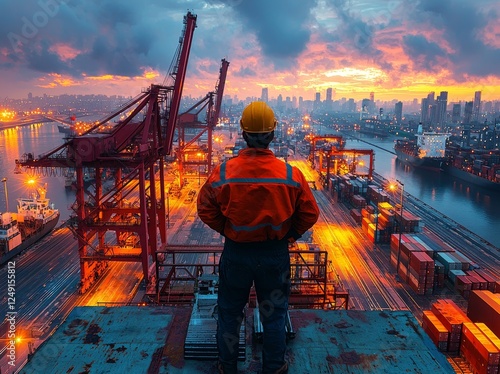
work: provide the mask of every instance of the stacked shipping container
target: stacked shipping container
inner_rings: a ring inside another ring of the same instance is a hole
[[[469,365],[472,372],[480,374],[500,373],[500,294],[495,294],[488,290],[471,290],[470,297],[466,314],[451,300],[439,300],[431,305],[431,311],[423,311],[422,322],[423,328],[439,350],[461,355]]]
[[[432,291],[433,287],[443,287],[447,278],[449,285],[460,293],[467,300],[472,290],[488,290],[496,292],[499,279],[485,270],[471,269],[472,261],[460,252],[455,250],[446,243],[431,235],[415,234],[401,234],[401,247],[399,243],[400,238],[399,234],[391,234],[391,245],[390,260],[399,275],[419,294],[424,294]],[[424,252],[430,259],[420,254],[418,252]]]

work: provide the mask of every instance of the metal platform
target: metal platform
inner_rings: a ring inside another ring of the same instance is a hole
[[[185,360],[184,355],[184,344],[192,312],[191,308],[169,307],[138,307],[129,306],[112,308],[98,307],[76,307],[66,320],[50,338],[38,348],[32,359],[21,372],[26,373],[77,373],[81,372],[96,373],[216,373],[216,361]],[[438,351],[411,313],[406,311],[383,312],[379,311],[325,310],[303,310],[290,310],[290,317],[296,333],[295,339],[288,341],[289,374],[318,373],[430,373],[435,374],[455,372],[443,354]],[[245,361],[239,363],[240,373],[254,373],[261,368],[261,345],[252,340],[253,310],[249,309],[246,318]]]
[[[186,338],[184,344],[184,358],[187,360],[216,360],[218,356],[216,336],[217,326],[217,305],[218,275],[206,275],[202,276],[198,279],[196,297],[188,327]],[[239,337],[239,351],[238,358],[241,362],[245,360],[245,328],[246,324],[244,320],[241,325]]]

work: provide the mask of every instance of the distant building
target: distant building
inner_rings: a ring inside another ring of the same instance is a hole
[[[429,120],[429,103],[428,98],[423,98],[421,102],[421,118],[420,122],[424,125],[428,124]]]
[[[476,91],[474,97],[473,108],[472,119],[476,121],[480,121],[480,119],[481,111],[480,113],[481,107],[481,91]]]
[[[452,113],[452,123],[459,123],[461,118],[461,104],[453,104]]]
[[[470,141],[471,133],[470,124],[466,123],[462,131],[461,138],[461,146],[464,147],[469,147],[470,145]],[[472,102],[470,102],[471,104],[471,109],[472,107]],[[467,102],[465,107],[466,109],[467,107]]]
[[[434,104],[435,100],[435,92],[430,92],[427,97],[428,103],[429,106]]]
[[[465,103],[464,114],[464,119],[463,123],[466,124],[470,124],[472,119],[473,111],[473,102],[471,101]]]
[[[436,106],[436,123],[440,125],[444,125],[446,122],[447,104],[448,92],[444,91],[443,90],[437,98]]]
[[[268,103],[268,89],[269,88],[265,87],[263,89],[262,87],[261,100],[262,101],[266,103]]]
[[[395,105],[395,112],[396,122],[399,126],[402,122],[402,115],[403,103],[400,101],[398,101]]]
[[[313,110],[316,111],[321,109],[321,94],[320,92],[316,92],[315,94],[315,98],[313,106]]]
[[[369,114],[371,112],[372,102],[370,99],[363,99],[361,104],[360,119],[366,118]]]
[[[327,102],[332,101],[332,93],[333,89],[332,88],[328,88],[326,92],[326,100]]]

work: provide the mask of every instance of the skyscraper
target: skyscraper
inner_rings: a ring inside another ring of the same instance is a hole
[[[476,91],[474,97],[473,108],[473,112],[472,116],[473,120],[478,121],[480,120],[481,100],[481,91]]]
[[[473,108],[473,102],[471,101],[465,103],[464,114],[464,119],[463,123],[466,124],[470,124],[471,120],[472,120]]]
[[[263,89],[262,87],[261,100],[262,101],[266,103],[268,103],[268,89],[269,88],[265,87]]]
[[[430,92],[427,97],[428,103],[429,106],[433,105],[435,101],[435,92]]]
[[[326,101],[328,102],[332,101],[332,88],[328,88],[326,92]]]
[[[443,90],[437,98],[437,106],[436,111],[437,109],[436,117],[437,123],[440,125],[444,125],[446,122],[447,102],[448,92],[444,91]]]
[[[452,122],[454,123],[458,123],[460,122],[461,114],[461,104],[453,104],[452,113]]]
[[[421,120],[420,122],[424,125],[426,125],[429,121],[429,103],[428,98],[423,98],[421,102]]]
[[[400,101],[395,104],[395,112],[396,122],[397,124],[401,124],[402,122],[402,113],[403,103]]]
[[[374,104],[374,92],[370,92],[370,99]]]

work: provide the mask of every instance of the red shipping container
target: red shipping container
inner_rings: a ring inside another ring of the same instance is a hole
[[[460,345],[460,338],[463,322],[472,322],[467,316],[452,300],[446,299],[441,299],[432,304],[431,309],[432,311],[443,324],[450,333],[448,349],[451,352],[458,352]]]
[[[474,277],[479,284],[479,289],[483,290],[487,290],[488,288],[488,282],[477,273],[474,271],[468,271],[465,273],[473,277]]]
[[[477,269],[473,271],[478,274],[484,279],[488,282],[488,284],[487,289],[491,291],[491,292],[495,292],[495,284],[497,279],[491,275],[491,274],[486,271],[482,269]]]
[[[460,351],[471,365],[473,372],[481,372],[485,373],[494,371],[495,366],[498,371],[498,366],[500,362],[500,351],[495,346],[474,323],[463,322],[462,335]],[[493,368],[488,368],[490,366]]]
[[[474,322],[480,322],[484,323],[492,330],[495,335],[500,336],[500,302],[494,294],[487,290],[473,290],[470,295],[467,312],[467,316]]]

